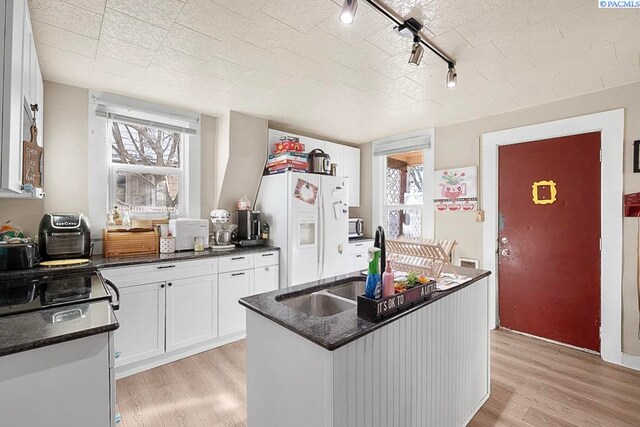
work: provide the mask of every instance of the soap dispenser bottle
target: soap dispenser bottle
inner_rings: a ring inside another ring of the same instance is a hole
[[[386,298],[395,294],[394,280],[394,276],[393,272],[391,268],[390,261],[387,261],[385,270],[382,276],[382,297]]]
[[[365,288],[365,297],[373,299],[379,299],[381,296],[381,288],[380,265],[379,266],[380,258],[380,248],[370,247],[368,250],[368,258],[369,264],[367,278]]]

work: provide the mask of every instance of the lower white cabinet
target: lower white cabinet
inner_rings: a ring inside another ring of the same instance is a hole
[[[347,252],[349,259],[350,272],[360,271],[368,269],[368,248],[373,246],[374,240],[370,240],[362,240],[350,241],[347,248]]]
[[[77,426],[110,427],[114,426],[114,411],[115,403],[111,394],[116,384],[112,381],[110,363],[110,333],[100,334],[9,355],[3,356],[0,365],[0,425],[32,427],[47,426]]]
[[[246,326],[245,308],[238,303],[238,299],[251,295],[254,288],[254,269],[239,271],[219,274],[219,297],[218,301],[219,305],[219,332],[220,336],[228,335],[244,331]]]
[[[163,354],[165,350],[165,283],[161,282],[120,288],[120,309],[115,313],[121,327],[115,332],[115,349],[116,366],[120,366],[133,363]]]
[[[217,276],[212,275],[203,277],[175,280],[167,283],[166,294],[166,351],[171,351],[216,338],[218,334],[217,323]]]
[[[269,265],[271,266],[259,267],[255,267],[255,288],[253,294],[257,294],[274,291],[279,288],[279,269],[278,265]]]

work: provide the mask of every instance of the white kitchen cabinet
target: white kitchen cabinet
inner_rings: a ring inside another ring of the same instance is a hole
[[[245,308],[238,303],[238,299],[251,295],[254,288],[254,269],[249,270],[221,273],[219,276],[218,312],[219,316],[219,335],[222,336],[244,332],[246,324]]]
[[[137,362],[165,353],[165,283],[161,282],[127,287],[120,287],[120,309],[115,313],[121,327],[115,332],[115,345],[116,367]]]
[[[353,147],[343,146],[342,157],[342,161],[344,173],[344,176],[349,177],[349,201],[348,203],[350,207],[356,207],[360,206],[360,149]]]
[[[347,176],[343,161],[343,145],[330,142],[325,142],[325,147],[324,151],[330,156],[330,162],[336,164],[336,176]]]
[[[347,247],[347,254],[349,258],[350,272],[360,271],[368,269],[368,248],[373,246],[375,240],[356,240],[354,241],[350,241]]]
[[[217,275],[196,278],[175,280],[167,283],[166,294],[166,352],[171,351],[210,340],[217,337]]]
[[[279,289],[279,268],[276,264],[271,266],[255,267],[255,288],[252,294],[257,294],[274,291]]]
[[[0,74],[1,80],[0,101],[0,197],[44,197],[41,189],[31,194],[22,192],[22,141],[29,138],[29,129],[31,116],[30,105],[38,102],[40,118],[44,112],[42,91],[38,92],[43,85],[31,24],[27,0],[5,0],[0,8],[0,40],[3,65]],[[42,135],[38,139],[39,145],[44,146]],[[43,123],[41,119],[37,123],[41,130]]]
[[[116,383],[111,381],[109,333],[100,334],[27,351],[3,356],[0,365],[0,426],[77,426],[110,427],[114,425],[113,407],[116,405],[111,396]]]

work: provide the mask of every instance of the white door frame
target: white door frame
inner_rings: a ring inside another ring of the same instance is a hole
[[[490,302],[490,324],[497,327],[497,294],[498,272],[497,253],[498,247],[498,146],[514,144],[592,132],[601,132],[602,161],[601,168],[601,232],[602,240],[601,263],[601,356],[603,360],[618,364],[623,364],[622,343],[622,277],[623,255],[623,161],[624,135],[624,108],[599,113],[483,134],[481,151],[482,161],[482,191],[486,220],[483,224],[483,268],[494,273],[489,277],[490,295],[494,295]]]

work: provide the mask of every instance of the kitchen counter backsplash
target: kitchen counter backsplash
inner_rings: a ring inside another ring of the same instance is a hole
[[[208,258],[230,256],[269,251],[279,250],[278,247],[263,245],[265,246],[245,247],[238,247],[234,250],[222,251],[207,250],[198,252],[192,251],[177,252],[168,254],[158,254],[134,256],[112,257],[104,257],[101,255],[94,256],[88,264],[72,267],[39,267],[23,270],[0,271],[0,281],[4,281],[20,279],[38,276],[90,271],[101,268],[118,267],[122,267],[143,264],[165,262],[177,262]]]

